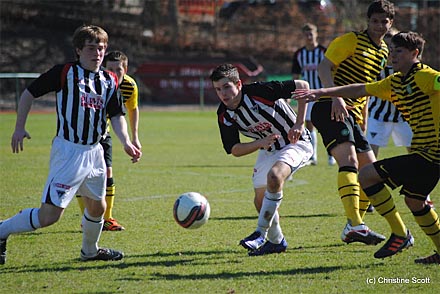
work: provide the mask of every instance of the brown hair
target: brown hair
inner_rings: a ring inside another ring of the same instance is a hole
[[[408,32],[402,32],[398,33],[392,37],[391,41],[394,45],[396,47],[402,47],[407,49],[411,51],[418,49],[419,53],[418,54],[418,58],[420,59],[422,55],[424,48],[425,41],[422,36],[415,32],[410,31]]]
[[[76,29],[73,35],[72,42],[74,48],[76,53],[76,49],[81,49],[84,47],[86,40],[93,41],[102,42],[106,44],[108,43],[108,36],[107,32],[100,27],[93,25],[82,25]]]

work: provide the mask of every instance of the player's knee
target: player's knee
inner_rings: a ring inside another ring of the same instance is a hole
[[[426,199],[411,197],[407,197],[409,196],[405,195],[405,202],[407,206],[412,212],[416,212],[421,211],[425,208],[425,201]]]
[[[284,181],[284,178],[282,174],[273,170],[272,170],[268,173],[267,178],[267,186],[272,189],[277,189],[281,187]]]
[[[360,169],[358,177],[359,182],[362,188],[366,189],[364,188],[370,187],[379,183],[382,183],[383,181],[377,173],[373,165],[368,165]]]

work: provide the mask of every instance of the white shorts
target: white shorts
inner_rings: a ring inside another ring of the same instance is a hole
[[[49,175],[42,195],[42,203],[49,203],[62,208],[66,208],[77,192],[81,195],[99,201],[105,196],[106,182],[106,168],[103,153],[103,148],[99,143],[94,145],[85,145],[75,144],[59,137],[55,137],[52,144],[50,159]]]
[[[315,101],[311,102],[309,102],[307,103],[307,107],[305,119],[307,121],[311,121],[311,114],[312,108],[315,103]]]
[[[395,146],[401,146],[410,147],[411,143],[412,135],[412,130],[407,122],[385,122],[370,118],[368,121],[367,134],[367,138],[368,142],[372,145],[376,145],[382,147],[387,146],[391,135]]]
[[[253,178],[253,182],[254,188],[259,188],[266,187],[267,183],[267,175],[270,170],[276,162],[280,161],[288,164],[291,168],[292,172],[291,174],[295,173],[298,169],[304,166],[311,157],[313,153],[313,148],[310,142],[299,141],[295,144],[291,144],[287,145],[281,150],[272,151],[260,150],[254,167]]]

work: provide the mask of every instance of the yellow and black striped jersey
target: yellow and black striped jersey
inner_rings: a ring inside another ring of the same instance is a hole
[[[366,31],[362,32],[351,32],[338,37],[331,42],[324,56],[331,61],[335,66],[332,73],[335,86],[339,86],[357,83],[369,83],[375,81],[379,75],[381,71],[386,65],[389,51],[386,43],[382,40],[380,45],[376,45],[370,38]],[[359,97],[361,98],[345,99],[346,104],[353,107],[352,111],[359,123],[363,121],[362,111],[366,103],[367,97]],[[328,97],[324,97],[323,99],[328,99]]]
[[[119,85],[119,89],[122,95],[123,102],[126,110],[129,111],[136,109],[138,106],[138,87],[134,79],[128,75],[126,74],[125,74],[122,81]],[[108,123],[107,130],[107,134],[110,130],[110,123]]]
[[[126,74],[125,74],[122,82],[119,87],[122,95],[123,97],[123,101],[127,110],[132,110],[138,107],[138,88],[136,83],[134,79],[128,75]]]
[[[412,152],[418,153],[428,160],[440,165],[440,72],[433,69],[428,66],[421,63],[416,63],[405,77],[399,72],[392,75],[383,80],[377,82],[366,84],[366,91],[370,94],[392,102],[402,114],[411,127],[413,134],[411,145]]]

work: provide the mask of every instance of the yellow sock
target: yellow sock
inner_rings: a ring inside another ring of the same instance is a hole
[[[370,203],[370,201],[363,190],[361,189],[360,188],[359,206],[359,213],[361,217],[362,221],[364,218]]]
[[[365,189],[364,190],[366,194],[370,200],[376,211],[387,220],[391,228],[392,232],[398,236],[404,237],[407,233],[407,229],[400,216],[395,206],[392,196],[387,188],[382,183],[370,187]]]
[[[347,218],[352,226],[356,226],[362,223],[362,219],[359,213],[359,192],[360,188],[358,180],[357,169],[353,167],[340,167],[338,175],[338,190],[342,203],[344,207]]]
[[[112,215],[112,211],[114,203],[115,187],[115,186],[113,183],[112,185],[107,187],[106,190],[106,200],[107,206],[106,210],[104,214],[104,219],[107,220],[113,218]]]
[[[84,213],[85,207],[84,201],[82,197],[83,196],[77,195],[76,196],[77,200],[79,205],[79,207],[81,211],[81,215],[85,214]]]
[[[440,225],[439,218],[436,212],[428,205],[421,211],[417,212],[413,212],[415,220],[427,236],[430,237],[436,247],[438,253],[440,250]]]

